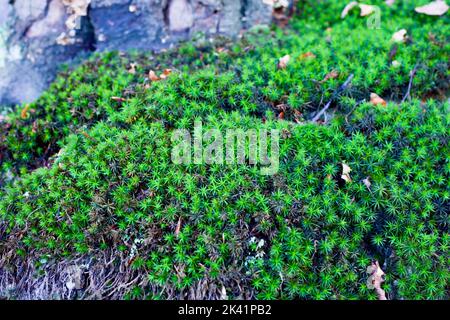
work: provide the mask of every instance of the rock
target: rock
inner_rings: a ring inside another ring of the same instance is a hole
[[[272,18],[272,7],[261,0],[16,0],[12,1],[0,0],[0,105],[30,102],[36,99],[54,78],[60,64],[78,60],[94,51],[125,50],[133,49],[148,50],[158,50],[173,44],[181,40],[185,40],[199,32],[209,36],[220,34],[233,37],[237,36],[243,28],[249,28],[257,24],[268,24]]]
[[[176,32],[189,30],[193,26],[194,22],[193,8],[188,0],[174,0],[169,3],[168,9],[168,13],[167,15],[169,26],[170,31]]]
[[[119,0],[114,0],[110,1],[104,0],[92,0],[91,7],[89,15],[95,30],[97,50],[101,51],[112,50],[145,49],[157,48],[158,37],[161,33],[165,25],[164,16],[162,8],[163,0],[139,0],[135,1]],[[130,10],[131,5],[135,5],[135,10]]]
[[[73,59],[90,48],[90,39],[86,34],[85,27],[81,26],[77,33],[74,42],[67,46],[58,45],[56,41],[59,36],[67,30],[65,23],[68,15],[64,2],[69,0],[17,0],[8,6],[6,21],[2,24],[3,43],[0,42],[0,104],[10,104],[30,102],[37,98],[53,79],[58,70],[58,66],[63,63],[68,63]]]

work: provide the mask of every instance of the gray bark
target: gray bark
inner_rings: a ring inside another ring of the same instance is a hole
[[[238,35],[243,28],[248,28],[256,24],[268,24],[272,18],[272,8],[260,0],[13,0],[0,0],[0,104],[13,104],[34,101],[54,78],[60,64],[67,63],[86,56],[93,51],[124,50],[134,49],[155,50],[172,45],[178,41],[186,39],[199,32],[209,35],[223,34],[232,37]]]

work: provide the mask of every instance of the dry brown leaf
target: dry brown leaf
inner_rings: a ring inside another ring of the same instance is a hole
[[[342,173],[341,178],[347,182],[351,182],[352,180],[350,176],[350,174],[351,168],[347,165],[348,164],[342,163]]]
[[[375,6],[363,4],[359,4],[360,10],[361,10],[360,15],[361,17],[367,16],[375,12]]]
[[[316,56],[314,53],[310,52],[307,52],[303,54],[302,53],[301,58],[304,59],[309,58],[313,59],[317,57]]]
[[[152,81],[159,81],[160,79],[153,70],[150,70],[149,75],[149,79]]]
[[[416,12],[432,16],[440,16],[444,14],[448,11],[449,7],[444,0],[438,0],[429,3],[426,5],[415,8]]]
[[[401,42],[405,42],[407,38],[406,33],[407,35],[407,31],[406,29],[402,29],[394,33],[392,37],[392,41],[397,43]]]
[[[166,79],[172,72],[172,70],[170,69],[166,69],[162,72],[164,73],[160,75],[160,79]]]
[[[290,55],[286,55],[282,57],[279,60],[278,64],[278,68],[283,69],[285,69],[287,66],[290,60]]]
[[[336,70],[333,70],[327,74],[326,75],[322,81],[320,81],[321,83],[325,82],[330,79],[335,79],[337,78],[339,74]]]
[[[368,266],[366,271],[369,275],[369,277],[367,281],[367,287],[372,290],[375,289],[379,300],[387,300],[385,292],[381,287],[381,285],[384,281],[384,277],[385,273],[383,271],[380,267],[378,261],[374,261],[370,266]]]
[[[344,7],[344,8],[341,14],[341,19],[345,18],[348,15],[349,11],[358,5],[358,3],[357,1],[353,1],[349,3]]]
[[[30,107],[29,103],[28,105],[27,103],[24,108],[21,111],[21,117],[22,119],[26,119],[28,116],[28,111]]]
[[[371,93],[370,96],[370,101],[373,105],[378,106],[376,105],[381,105],[386,106],[387,104],[385,100],[380,97],[380,96],[375,93]]]

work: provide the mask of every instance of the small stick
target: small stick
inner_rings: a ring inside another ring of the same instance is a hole
[[[320,118],[330,106],[333,100],[336,96],[337,95],[346,89],[351,82],[354,76],[355,75],[351,74],[349,76],[343,84],[334,92],[332,97],[328,103],[321,109],[311,121],[313,122],[317,122]]]
[[[409,82],[407,91],[404,97],[401,102],[402,104],[409,96],[410,98],[410,93],[412,85],[412,82],[414,77],[417,70],[417,64],[416,64],[413,69],[410,73],[410,80]]]

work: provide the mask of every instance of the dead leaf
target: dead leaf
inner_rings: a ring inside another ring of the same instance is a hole
[[[152,81],[159,81],[160,79],[153,70],[150,70],[149,75],[149,79]]]
[[[24,108],[21,111],[21,117],[22,119],[26,119],[28,116],[28,111],[30,107],[29,103],[28,105],[27,103]]]
[[[111,100],[119,102],[123,102],[127,100],[121,97],[117,97],[113,96],[112,98],[111,96]]]
[[[310,52],[307,52],[303,54],[302,53],[301,58],[304,59],[309,58],[313,59],[317,57],[316,56],[314,53]]]
[[[372,190],[370,189],[371,185],[371,182],[369,181],[369,177],[366,177],[363,181],[364,185],[369,189],[367,190]]]
[[[286,55],[282,57],[279,60],[278,64],[278,68],[283,69],[285,69],[287,66],[290,60],[290,55]]]
[[[385,106],[387,105],[386,101],[379,96],[375,93],[371,93],[370,96],[370,101],[373,105],[378,106],[376,105],[381,105]]]
[[[172,70],[170,69],[166,69],[162,72],[164,73],[160,75],[160,79],[166,79],[172,72]]]
[[[387,300],[385,292],[381,287],[381,284],[385,281],[384,278],[385,273],[383,271],[380,267],[378,261],[374,261],[371,265],[367,267],[366,273],[368,273],[369,277],[367,281],[367,287],[372,290],[375,289],[379,300]]]
[[[407,31],[406,29],[402,29],[394,33],[391,39],[393,40],[391,41],[397,42],[395,43],[405,42],[407,38],[406,33],[407,35]]]
[[[131,74],[136,74],[136,68],[137,64],[133,63],[130,64],[130,69],[128,69],[128,72]]]
[[[344,19],[348,14],[350,10],[354,8],[354,7],[358,5],[358,3],[357,1],[353,1],[349,3],[344,7],[344,8],[341,14],[341,19]]]
[[[175,235],[177,238],[180,232],[181,226],[181,221],[182,223],[181,217],[180,217],[177,224],[175,232]]]
[[[284,119],[285,115],[285,114],[283,111],[279,113],[281,114],[278,115],[278,119],[282,119],[280,120]]]
[[[319,81],[322,83],[325,82],[330,79],[335,79],[337,78],[339,74],[336,70],[333,70],[327,74],[326,75],[323,80]]]
[[[425,14],[431,16],[440,16],[444,14],[448,11],[449,7],[444,0],[438,0],[429,3],[426,5],[415,8],[415,12]]]
[[[343,163],[342,164],[342,173],[341,178],[347,182],[351,182],[353,180],[350,177],[350,173],[351,169],[347,164]]]
[[[363,4],[359,4],[360,10],[361,10],[360,15],[361,17],[367,16],[375,12],[375,6]]]

